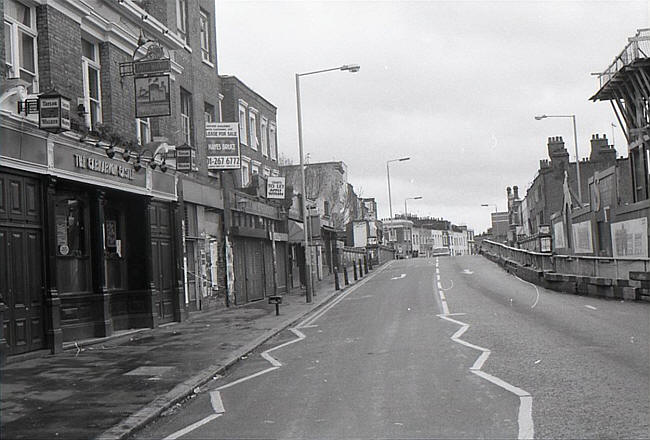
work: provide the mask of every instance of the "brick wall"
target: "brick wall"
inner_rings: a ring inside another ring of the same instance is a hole
[[[100,43],[101,82],[102,86],[101,92],[102,102],[103,123],[109,126],[125,141],[136,141],[135,101],[133,77],[121,78],[119,72],[119,63],[131,61],[131,55],[126,53],[109,43]]]
[[[77,97],[83,97],[83,85],[81,61],[81,33],[80,26],[73,20],[51,7],[46,5],[37,6],[38,54],[40,92],[50,91],[53,87],[60,93],[70,98],[72,105],[76,108]]]

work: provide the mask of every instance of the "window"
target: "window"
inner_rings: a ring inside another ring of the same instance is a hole
[[[261,141],[262,153],[265,157],[269,157],[268,146],[268,122],[266,118],[262,116],[260,126]]]
[[[212,105],[208,103],[204,103],[204,112],[205,122],[207,123],[212,122],[216,122],[215,107]]]
[[[34,8],[26,6],[16,0],[5,0],[4,5],[4,33],[6,57],[5,58],[7,78],[20,78],[29,83],[28,89],[29,93],[38,93],[36,23]]]
[[[271,174],[271,170],[267,167],[264,167],[263,170],[263,176],[268,178]]]
[[[257,126],[256,121],[256,117],[255,110],[251,108],[249,112],[249,145],[253,150],[258,150]]]
[[[181,88],[180,112],[181,116],[181,126],[182,142],[188,145],[193,145],[192,141],[193,137],[192,116],[192,98],[190,93]]]
[[[270,123],[269,126],[269,138],[270,156],[272,160],[277,160],[277,156],[276,133],[276,127],[274,123]]]
[[[242,101],[240,101],[239,106],[239,115],[238,119],[239,127],[239,133],[240,143],[247,144],[247,127],[246,120],[247,122],[246,113],[246,104]]]
[[[330,214],[330,205],[329,201],[326,200],[323,202],[323,206],[324,216],[328,217]]]
[[[210,39],[211,32],[210,31],[210,17],[208,13],[202,9],[200,11],[200,36],[201,52],[202,60],[207,62],[211,62]]]
[[[219,122],[223,122],[222,101],[223,103],[224,95],[220,94],[219,93],[218,111],[218,120]]]
[[[136,125],[138,143],[141,145],[151,142],[152,138],[151,133],[151,126],[149,118],[137,118],[137,127]]]
[[[85,118],[87,127],[91,130],[95,130],[98,123],[102,123],[101,104],[101,91],[100,76],[99,49],[97,44],[84,39],[82,39],[82,65],[83,77]]]
[[[253,162],[251,166],[251,174],[254,175],[258,175],[259,173],[259,163],[257,163]]]
[[[176,5],[177,31],[185,41],[187,44],[189,41],[187,29],[187,0],[176,0]]]
[[[249,184],[250,180],[250,159],[243,157],[242,156],[241,165],[241,170],[240,168],[242,186],[246,186]]]

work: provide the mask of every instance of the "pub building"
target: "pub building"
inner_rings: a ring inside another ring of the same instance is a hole
[[[108,158],[104,147],[80,142],[77,133],[52,134],[39,129],[33,115],[28,118],[8,111],[16,101],[9,96],[2,102],[0,166],[0,249],[3,268],[0,279],[2,298],[3,337],[8,356],[47,348],[54,352],[59,351],[65,342],[112,335],[116,331],[139,327],[152,327],[178,318],[180,311],[178,275],[175,262],[180,256],[173,229],[179,226],[175,175],[146,167],[137,171],[120,157]]]

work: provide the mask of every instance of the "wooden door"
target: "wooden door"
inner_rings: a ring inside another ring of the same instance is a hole
[[[248,301],[253,301],[263,299],[265,296],[264,283],[264,261],[262,251],[262,242],[258,240],[250,239],[245,240],[246,248],[246,273]]]
[[[42,258],[42,233],[40,225],[41,204],[39,182],[35,179],[7,174],[0,174],[0,270],[0,293],[7,307],[4,316],[3,333],[9,347],[8,354],[18,354],[40,349],[45,347],[43,320],[43,304],[44,286]]]

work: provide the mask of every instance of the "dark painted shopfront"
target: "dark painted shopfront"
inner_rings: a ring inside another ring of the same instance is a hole
[[[13,355],[45,348],[58,352],[64,342],[111,335],[118,330],[152,326],[179,319],[179,254],[173,231],[178,227],[175,176],[143,169],[136,173],[131,164],[107,157],[102,149],[83,144],[68,136],[45,136],[39,133],[32,135],[2,127],[3,145],[0,170],[0,255],[4,263],[0,265],[0,293],[3,304],[3,336],[6,354]]]

